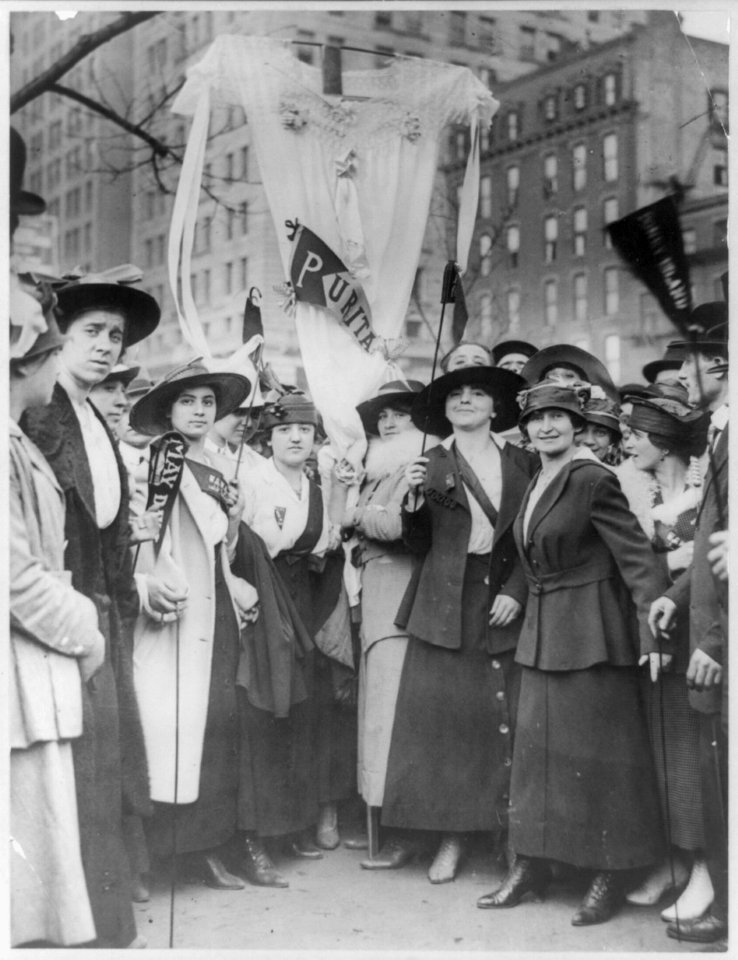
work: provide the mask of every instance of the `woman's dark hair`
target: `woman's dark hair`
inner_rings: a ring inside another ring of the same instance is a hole
[[[691,431],[685,429],[685,436],[678,440],[664,436],[655,432],[649,432],[645,434],[653,446],[663,451],[667,454],[674,455],[684,463],[688,463],[691,457],[701,455],[704,450],[705,444],[704,439],[697,436]]]
[[[441,359],[439,364],[443,373],[448,372],[448,364],[452,355],[460,348],[467,346],[473,346],[478,347],[487,353],[490,359],[490,366],[492,363],[492,354],[490,348],[483,344],[477,341],[466,341],[462,340],[451,348]]]
[[[162,402],[157,409],[157,416],[170,422],[172,408],[174,404],[184,392],[189,389],[185,384],[182,389],[169,399]],[[220,406],[221,400],[220,390],[216,383],[203,383],[198,386],[209,387],[214,393],[216,404],[216,409]]]
[[[404,414],[410,414],[415,396],[410,394],[407,398],[395,398],[385,404],[379,411],[380,415],[383,410],[387,409]]]

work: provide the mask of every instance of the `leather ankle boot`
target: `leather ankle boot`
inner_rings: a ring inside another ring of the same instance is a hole
[[[243,845],[243,856],[240,863],[240,869],[242,873],[251,884],[261,886],[285,888],[290,885],[277,871],[262,841],[251,835],[245,835]]]
[[[316,842],[318,847],[328,850],[334,850],[340,845],[340,837],[338,829],[338,814],[336,804],[330,803],[321,806],[318,823],[316,831]]]
[[[622,871],[604,871],[596,874],[579,908],[572,917],[572,924],[576,926],[599,924],[608,921],[617,911],[624,901],[623,880]]]
[[[503,883],[497,890],[478,899],[477,904],[478,908],[483,909],[510,907],[514,907],[528,894],[532,894],[535,900],[544,900],[545,891],[549,878],[549,868],[545,862],[531,858],[517,856]]]

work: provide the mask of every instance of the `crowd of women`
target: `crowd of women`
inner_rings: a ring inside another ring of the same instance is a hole
[[[146,899],[152,871],[228,890],[252,884],[286,888],[285,857],[319,858],[343,842],[362,851],[363,870],[393,870],[430,853],[429,882],[452,882],[472,845],[489,835],[508,858],[503,884],[477,902],[482,909],[514,906],[573,872],[586,888],[572,924],[606,922],[625,901],[648,906],[671,894],[663,914],[670,937],[715,941],[727,935],[727,862],[716,814],[714,737],[728,733],[717,695],[726,664],[727,310],[718,303],[696,309],[694,342],[676,344],[643,372],[647,382],[618,389],[596,357],[569,345],[459,343],[431,382],[391,380],[357,408],[369,442],[363,466],[343,462],[322,433],[320,413],[304,393],[282,386],[264,399],[249,363],[190,361],[153,383],[122,359],[125,349],[149,335],[160,319],[157,302],[135,287],[91,276],[51,289],[18,275],[11,314],[10,441],[12,719],[11,723],[12,941],[16,944],[139,946],[131,901]],[[184,439],[184,465],[170,511],[148,510],[149,461],[160,437],[173,432]],[[22,190],[22,162],[12,178],[12,214],[38,213],[41,200]],[[694,609],[697,574],[719,611],[704,627]],[[367,832],[345,830],[357,795],[366,807]]]

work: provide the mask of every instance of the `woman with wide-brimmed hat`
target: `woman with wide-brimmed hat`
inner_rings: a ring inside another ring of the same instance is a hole
[[[108,375],[127,347],[148,336],[159,323],[160,311],[157,302],[142,289],[90,275],[57,289],[57,322],[65,338],[60,357],[60,373],[49,404],[27,409],[22,426],[44,454],[66,496],[65,566],[71,573],[73,586],[97,605],[101,632],[107,637],[106,659],[92,682],[85,685],[84,733],[75,743],[74,752],[82,854],[99,947],[124,947],[135,941],[136,931],[131,902],[130,868],[123,835],[123,816],[148,816],[151,811],[143,736],[132,676],[132,627],[140,602],[133,575],[129,541],[127,476],[113,435],[89,399],[90,390]],[[149,578],[148,594],[156,606],[166,602],[160,580]]]
[[[593,388],[599,395],[592,396],[583,406],[585,425],[577,439],[578,444],[589,448],[600,461],[610,466],[618,466],[622,460],[622,435],[619,404],[608,398],[597,388]]]
[[[186,457],[177,496],[158,552],[150,542],[142,546],[137,570],[154,573],[166,582],[174,598],[174,608],[165,615],[145,604],[135,626],[134,677],[141,713],[149,767],[154,814],[147,835],[153,856],[185,855],[185,869],[215,888],[242,888],[244,883],[227,871],[218,849],[232,841],[236,831],[239,738],[235,683],[240,644],[239,628],[256,616],[256,592],[250,584],[231,575],[229,557],[234,549],[243,505],[235,484],[227,482],[219,460],[205,449],[205,441],[214,421],[238,407],[250,389],[249,381],[240,375],[210,372],[199,358],[169,373],[131,408],[130,424],[136,430],[154,437],[174,429],[187,441]]]
[[[628,870],[654,864],[664,851],[656,783],[640,689],[639,660],[644,655],[655,677],[660,668],[659,647],[646,624],[650,604],[663,588],[665,573],[655,562],[649,541],[630,512],[615,475],[587,447],[577,447],[575,439],[585,422],[582,409],[588,389],[545,381],[521,393],[520,424],[541,456],[541,467],[526,494],[513,528],[528,587],[528,599],[516,656],[522,672],[510,795],[510,841],[517,857],[500,889],[479,899],[479,908],[513,907],[528,893],[541,894],[549,879],[549,861],[560,861],[594,873],[588,892],[572,919],[574,926],[606,922],[621,904]],[[633,600],[637,609],[640,628],[635,627]]]
[[[702,916],[712,902],[713,890],[705,860],[700,769],[700,719],[689,703],[685,676],[689,659],[689,624],[678,622],[670,640],[674,658],[657,687],[645,681],[646,705],[662,805],[674,851],[626,897],[631,904],[652,905],[673,889],[674,879],[680,884],[690,879],[676,903],[662,912],[662,919],[686,921]],[[698,411],[693,411],[686,403],[686,389],[682,401],[663,396],[632,398],[631,431],[626,447],[632,465],[646,482],[649,502],[646,516],[637,514],[656,551],[668,567],[672,582],[691,564],[696,519],[702,487],[698,458],[706,446],[707,419]]]
[[[127,392],[129,386],[139,374],[140,366],[130,366],[124,363],[117,363],[106,377],[92,388],[90,395],[91,400],[110,428],[115,433],[120,422],[123,414],[129,407],[131,402],[128,397]]]
[[[463,834],[476,831],[501,831],[505,825],[516,694],[514,654],[526,588],[512,537],[512,522],[535,466],[535,457],[501,439],[498,432],[508,429],[516,420],[516,394],[525,384],[518,375],[498,368],[475,366],[452,371],[432,382],[417,396],[412,420],[421,429],[446,439],[406,467],[405,479],[410,488],[402,512],[404,540],[420,561],[409,585],[395,621],[410,635],[399,691],[389,757],[381,823],[394,828],[433,831],[442,837],[428,877],[433,884],[453,881],[463,852]]]
[[[261,425],[273,454],[258,471],[248,471],[242,478],[245,501],[244,522],[264,542],[282,613],[283,627],[262,637],[257,626],[252,644],[246,649],[239,673],[241,730],[241,790],[239,800],[239,828],[244,832],[240,869],[253,885],[287,887],[289,882],[276,870],[266,839],[280,838],[298,858],[317,859],[323,855],[314,841],[320,806],[330,806],[352,794],[355,783],[355,756],[342,751],[333,695],[330,659],[314,646],[315,637],[337,605],[344,557],[328,559],[328,548],[338,546],[338,531],[332,536],[320,486],[307,476],[305,466],[311,457],[320,420],[315,404],[302,393],[287,393],[268,403],[262,415]],[[259,563],[259,557],[242,532],[235,566]],[[347,746],[353,749],[355,736]]]
[[[373,397],[357,406],[368,440],[364,479],[360,488],[357,502],[347,519],[348,526],[356,532],[359,544],[352,561],[361,571],[361,661],[359,695],[358,768],[359,791],[375,820],[383,800],[388,756],[398,690],[407,644],[406,632],[394,624],[394,618],[411,576],[412,558],[402,539],[401,505],[408,488],[404,473],[408,463],[420,454],[424,437],[411,420],[411,406],[424,385],[413,380],[383,383]],[[377,855],[361,863],[365,869],[397,869],[409,860],[409,850],[400,836],[388,838]]]

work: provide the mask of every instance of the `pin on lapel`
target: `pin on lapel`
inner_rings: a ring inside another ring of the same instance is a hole
[[[455,477],[453,473],[449,472],[446,476],[446,482],[445,489],[448,490],[454,489],[455,485]]]
[[[282,530],[285,517],[286,513],[286,507],[280,506],[275,506],[274,510],[274,514],[276,522],[280,530]]]

